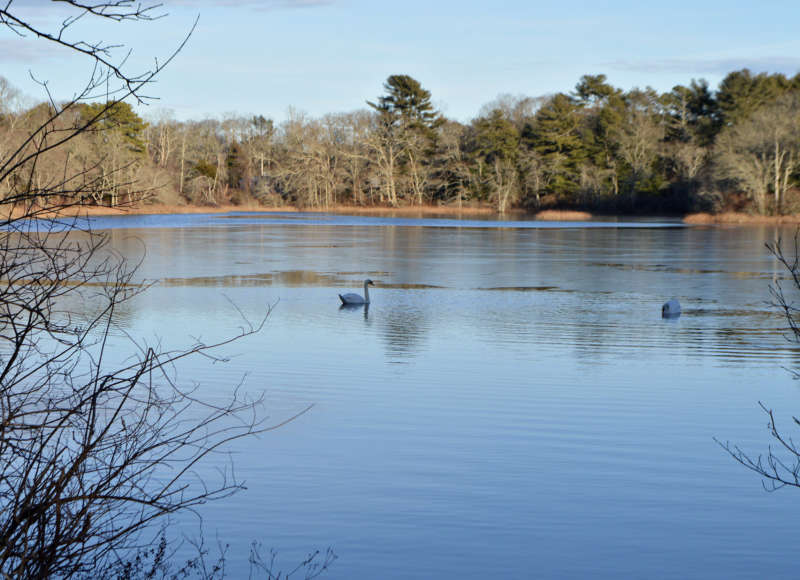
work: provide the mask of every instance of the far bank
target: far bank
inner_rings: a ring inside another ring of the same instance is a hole
[[[550,221],[587,221],[597,217],[588,212],[564,210],[545,210],[537,212],[529,212],[522,210],[513,210],[501,215],[491,206],[467,206],[463,207],[447,206],[413,206],[391,207],[341,205],[324,208],[312,208],[283,205],[279,206],[224,204],[209,206],[162,204],[132,204],[116,206],[78,205],[56,210],[59,215],[78,216],[153,215],[179,214],[212,214],[242,212],[257,212],[261,213],[292,212],[326,213],[356,215],[370,215],[386,217],[443,217],[504,216],[512,218],[529,217],[536,219]],[[43,209],[38,213],[42,216],[52,216],[54,212]],[[16,216],[18,212],[12,209],[11,215]],[[8,216],[7,210],[4,214]]]
[[[260,213],[293,212],[324,213],[389,217],[408,217],[412,218],[437,217],[453,218],[482,216],[505,217],[513,219],[525,218],[546,221],[587,221],[609,217],[605,214],[594,214],[586,211],[549,209],[540,211],[512,210],[501,215],[494,206],[436,206],[430,205],[397,207],[340,205],[323,208],[298,207],[289,205],[227,204],[210,205],[164,204],[127,204],[114,207],[94,205],[78,205],[56,210],[60,215],[77,216],[150,215],[185,214],[217,214],[239,212],[256,212]],[[683,222],[692,225],[781,225],[800,224],[800,214],[766,216],[742,212],[730,212],[710,213],[701,212],[682,215]],[[42,209],[39,216],[52,216],[53,212]],[[631,214],[630,217],[662,217],[654,215]],[[16,209],[10,212],[12,217],[19,217]],[[9,211],[3,211],[4,216],[9,216]],[[620,217],[629,215],[621,213]]]

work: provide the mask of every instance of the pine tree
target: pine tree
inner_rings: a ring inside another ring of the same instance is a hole
[[[588,155],[582,138],[583,118],[580,105],[564,93],[558,93],[538,111],[532,123],[527,126],[523,132],[522,137],[524,144],[539,155],[552,171],[551,191],[569,197],[579,190],[579,168]]]
[[[384,88],[387,94],[378,98],[377,103],[367,101],[367,104],[379,113],[383,122],[388,125],[409,129],[420,129],[424,131],[432,131],[443,123],[443,119],[439,112],[435,110],[431,102],[431,93],[422,87],[418,81],[407,75],[390,75],[384,84]]]

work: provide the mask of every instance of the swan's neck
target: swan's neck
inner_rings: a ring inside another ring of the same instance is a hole
[[[364,298],[366,304],[367,302],[367,305],[370,301],[368,289],[368,284],[366,281],[364,284]]]

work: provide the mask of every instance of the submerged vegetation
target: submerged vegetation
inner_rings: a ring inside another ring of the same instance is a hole
[[[294,110],[280,125],[262,115],[178,121],[165,109],[143,120],[128,103],[81,103],[49,121],[53,131],[66,130],[96,117],[98,130],[86,131],[28,171],[34,183],[49,182],[68,166],[103,185],[91,195],[73,202],[107,206],[147,200],[164,204],[294,206],[304,208],[441,206],[536,210],[555,209],[639,213],[744,211],[761,215],[792,213],[800,209],[797,187],[800,183],[800,75],[755,74],[746,69],[729,73],[715,90],[699,79],[661,94],[650,88],[624,91],[609,84],[604,74],[582,76],[572,92],[533,98],[502,96],[484,106],[470,123],[445,118],[431,103],[431,93],[408,75],[389,75],[379,96],[362,110],[311,118]],[[53,115],[54,105],[22,106],[19,93],[0,77],[0,151]],[[0,196],[9,197],[19,185],[7,177],[0,184]]]

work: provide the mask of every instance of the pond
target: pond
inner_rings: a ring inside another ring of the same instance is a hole
[[[197,382],[204,397],[224,397],[244,379],[245,390],[265,393],[269,422],[277,424],[313,404],[308,412],[279,429],[237,444],[230,452],[248,490],[201,508],[206,541],[231,543],[227,566],[232,578],[246,575],[248,546],[254,539],[276,550],[284,571],[310,551],[332,547],[339,557],[325,578],[622,578],[626,577],[711,578],[793,577],[800,490],[765,493],[757,476],[735,463],[714,440],[731,441],[758,455],[771,443],[760,401],[772,409],[790,432],[791,413],[800,408],[800,392],[788,369],[800,368],[800,348],[787,340],[785,320],[770,303],[769,285],[786,281],[785,273],[763,245],[795,232],[768,227],[689,227],[670,219],[560,223],[526,221],[380,218],[316,214],[228,214],[95,218],[93,227],[108,230],[116,250],[143,261],[139,275],[160,282],[126,306],[119,319],[125,331],[168,348],[227,337],[271,308],[264,331],[224,347],[225,365],[198,358],[180,367],[180,377]],[[364,278],[374,280],[369,308],[340,309],[338,292],[361,292]],[[661,304],[672,296],[680,300],[684,313],[676,319],[661,319]],[[196,519],[179,522],[188,536],[196,531]]]

